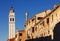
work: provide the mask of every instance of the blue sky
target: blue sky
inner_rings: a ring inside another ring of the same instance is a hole
[[[19,31],[20,30],[24,29],[25,19],[25,14],[27,10],[29,14],[29,18],[30,18],[36,14],[44,11],[50,9],[52,10],[54,5],[55,4],[59,4],[60,2],[60,0],[0,0],[0,41],[7,41],[8,37],[8,18],[10,7],[13,6],[14,8],[15,13],[16,17],[16,27]]]

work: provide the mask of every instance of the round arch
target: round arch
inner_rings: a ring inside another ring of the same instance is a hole
[[[60,22],[56,24],[53,31],[54,35],[54,41],[60,41]]]

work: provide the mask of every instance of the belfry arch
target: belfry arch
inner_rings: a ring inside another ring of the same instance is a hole
[[[53,30],[53,33],[54,39],[52,40],[56,41],[60,41],[60,22],[58,22],[55,26]]]

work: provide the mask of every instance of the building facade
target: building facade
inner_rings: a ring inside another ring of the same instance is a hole
[[[15,39],[17,41],[25,41],[25,36],[26,38],[25,34],[26,36],[25,31],[26,30],[20,30],[16,32]]]
[[[31,19],[26,21],[25,27],[26,35],[26,40],[31,39],[42,37],[51,36],[52,41],[54,39],[54,35],[53,31],[56,24],[60,22],[60,16],[59,18],[60,14],[60,5],[54,5],[54,9],[52,10],[47,10],[38,14],[37,14],[31,18]],[[26,15],[26,17],[27,17],[27,16]]]

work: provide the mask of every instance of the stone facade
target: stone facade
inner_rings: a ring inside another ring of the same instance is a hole
[[[25,31],[26,30],[19,30],[18,32],[17,30],[15,37],[16,35],[15,39],[16,37],[15,41],[25,41],[25,36],[26,38],[25,34],[26,36]]]
[[[37,14],[34,16],[29,20],[28,19],[26,23],[28,24],[25,24],[26,37],[26,39],[32,39],[42,37],[51,36],[51,39],[53,39],[53,31],[55,26],[59,21],[60,23],[60,5],[54,5],[54,9],[52,10],[47,10],[38,14]],[[27,17],[27,16],[26,15],[26,17]]]

